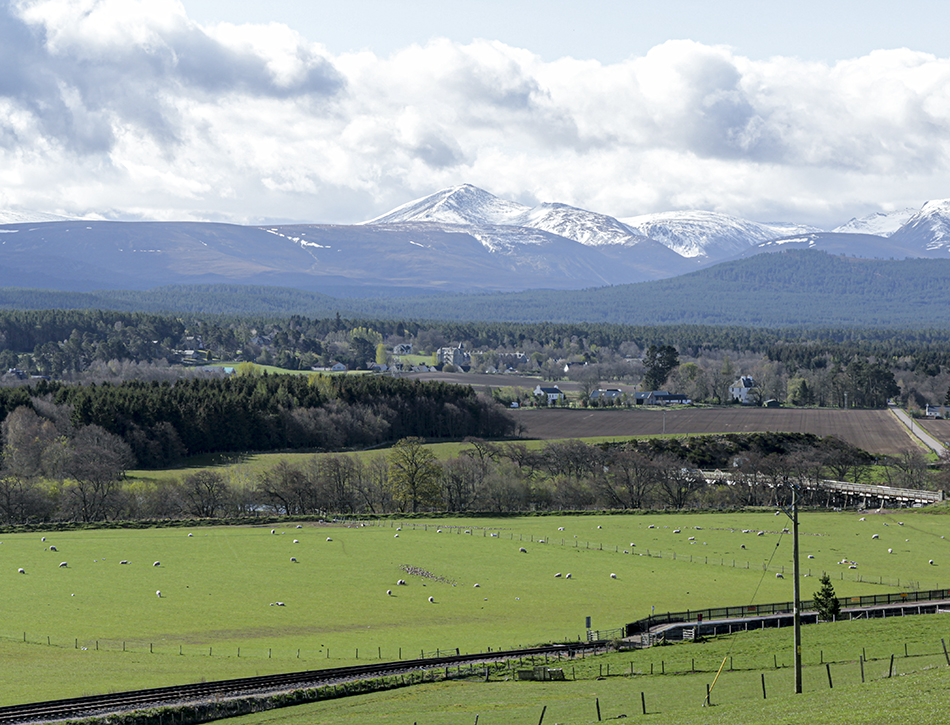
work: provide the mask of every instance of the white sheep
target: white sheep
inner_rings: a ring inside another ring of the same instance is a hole
[[[617,577],[616,573],[611,573],[610,576],[611,579],[617,579]]]
[[[53,552],[55,552],[57,551],[57,547],[54,545],[50,545],[49,550]]]
[[[297,563],[297,559],[295,557],[291,557],[290,560],[293,563]]]
[[[544,544],[547,542],[543,539],[539,539],[538,543],[540,544]]]
[[[682,532],[681,531],[680,529],[674,529],[673,532],[674,534],[678,534]]]
[[[598,524],[597,529],[602,529],[602,527],[603,526],[599,525]]]
[[[153,567],[158,567],[161,565],[160,561],[157,561],[153,562]]]
[[[400,531],[402,530],[401,527],[397,527],[396,531]]]
[[[434,603],[434,601],[435,601],[433,596],[431,596],[427,598],[430,603]]]
[[[399,538],[399,534],[397,533],[398,534],[394,534],[394,538]]]
[[[121,565],[125,565],[129,564],[129,561],[127,560],[122,560],[118,563]]]
[[[764,531],[760,531],[755,535],[760,536],[764,536]]]
[[[68,566],[68,563],[64,561],[59,564],[60,569]]]
[[[274,603],[276,604],[274,605],[281,607],[285,606],[285,603],[280,601],[278,601]]]
[[[331,543],[332,539],[331,537],[327,537],[326,541]]]
[[[810,554],[806,557],[809,559],[814,559],[815,557],[815,556]]]
[[[559,572],[554,575],[555,578],[559,578],[563,575]]]
[[[571,573],[567,573],[565,576],[566,579],[571,579],[572,576]]]
[[[877,534],[873,534],[871,538],[874,539],[878,539],[879,537],[879,535]]]
[[[888,548],[887,552],[889,553],[887,554],[891,554],[893,551],[893,549],[892,548]]]
[[[565,530],[564,527],[558,527],[557,531],[563,531]]]
[[[849,564],[849,569],[857,569],[857,565],[855,564],[851,564],[850,566]]]
[[[929,562],[930,565],[934,565],[934,560],[932,559],[930,559]]]
[[[46,537],[44,536],[45,537],[41,537],[41,542],[45,542],[46,541]]]
[[[298,544],[299,542],[299,540],[295,539],[293,541],[294,544]]]
[[[193,534],[188,532],[187,537],[193,537]]]
[[[784,575],[781,573],[776,573],[775,576],[778,579],[784,579]]]
[[[522,547],[520,547],[519,550],[520,553],[527,553],[527,552],[526,548]]]
[[[653,524],[651,524],[647,527],[650,529],[654,529],[655,527],[655,525]]]
[[[271,532],[272,535],[276,535],[276,530],[274,529],[272,529]]]
[[[471,531],[469,530],[465,530],[464,533],[467,534],[471,534]]]
[[[473,588],[479,588],[480,586],[480,584],[479,583],[475,583],[473,586]]]
[[[859,521],[863,521],[862,522],[866,520],[865,517],[861,517],[860,516]]]
[[[162,596],[161,591],[159,590],[156,591],[156,596],[159,598],[163,597]]]
[[[302,525],[297,524],[295,528],[297,529],[301,529],[303,528]]]
[[[442,530],[438,528],[436,533],[441,534],[442,532]]]
[[[392,590],[387,590],[386,592],[388,596],[392,596]]]
[[[695,536],[690,536],[689,538],[688,536],[688,541],[695,541]]]
[[[23,574],[25,574],[25,569],[23,568],[19,568],[18,571],[18,573]]]
[[[744,550],[745,548],[746,550],[746,546],[747,545],[744,544],[740,545],[740,548]]]

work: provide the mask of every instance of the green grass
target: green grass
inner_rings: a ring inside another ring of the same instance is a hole
[[[358,661],[417,657],[420,650],[455,649],[471,652],[582,638],[585,617],[592,616],[594,629],[611,629],[656,612],[791,600],[791,581],[775,579],[774,572],[791,568],[791,537],[780,533],[788,519],[767,513],[556,516],[422,520],[356,528],[289,523],[275,527],[198,527],[162,529],[53,532],[3,535],[0,540],[0,579],[4,583],[0,629],[0,664],[14,662],[0,682],[0,702],[20,701],[287,670],[341,666]],[[808,599],[818,587],[817,575],[827,569],[840,596],[897,591],[913,581],[926,590],[946,585],[950,558],[944,517],[909,510],[898,515],[839,513],[803,513],[801,531],[804,573],[802,595]],[[418,567],[457,585],[406,574],[401,565]],[[856,571],[835,563],[845,557],[860,562]],[[50,685],[46,673],[54,669],[68,674]],[[740,530],[765,531],[763,537]],[[403,577],[409,586],[394,586]]]
[[[790,629],[757,631],[699,642],[550,664],[564,669],[569,682],[541,683],[515,681],[495,675],[488,684],[479,679],[427,685],[279,710],[235,719],[233,725],[259,725],[265,723],[342,725],[419,722],[436,725],[474,722],[477,713],[480,725],[535,723],[546,706],[545,721],[565,725],[596,722],[596,703],[599,699],[602,719],[642,717],[642,692],[650,720],[668,723],[770,723],[807,724],[840,720],[851,723],[944,722],[940,714],[950,690],[940,639],[946,636],[948,622],[940,615],[807,626],[803,630],[803,695],[794,695]],[[703,708],[707,685],[712,683],[721,664],[724,668],[712,692],[710,708]],[[865,680],[862,684],[859,658],[866,644]],[[891,654],[895,655],[894,678],[887,679]],[[824,663],[829,663],[834,688],[830,690]],[[764,674],[768,699],[761,698]]]

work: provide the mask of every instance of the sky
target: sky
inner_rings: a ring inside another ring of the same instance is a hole
[[[465,182],[520,203],[561,202],[621,218],[659,211],[704,209],[764,222],[790,221],[831,229],[858,215],[920,207],[925,201],[950,197],[950,10],[950,3],[806,0],[796,2],[563,0],[441,0],[352,0],[348,3],[292,0],[0,0],[0,211],[42,212],[107,219],[202,220],[254,224],[282,222],[352,223],[370,219],[413,199]]]

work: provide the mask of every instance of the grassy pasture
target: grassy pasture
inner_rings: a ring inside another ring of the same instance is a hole
[[[791,568],[791,537],[781,533],[788,519],[768,513],[521,517],[424,521],[352,527],[289,523],[275,527],[234,527],[56,532],[0,536],[0,579],[3,583],[0,624],[0,662],[13,663],[0,683],[0,702],[25,701],[187,681],[344,665],[358,660],[408,658],[442,649],[477,651],[582,637],[585,616],[592,616],[594,629],[608,629],[656,612],[791,600],[791,581],[775,579],[775,572]],[[802,513],[803,572],[831,572],[839,596],[886,592],[909,588],[910,580],[927,589],[950,585],[947,518],[919,511],[888,514]],[[803,580],[803,596],[809,598],[818,586],[817,578]],[[432,574],[435,579],[405,572],[404,564]],[[859,562],[856,570],[836,563],[845,558]],[[49,671],[69,673],[50,682]]]

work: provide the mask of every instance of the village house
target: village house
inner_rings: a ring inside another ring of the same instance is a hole
[[[539,398],[546,398],[547,405],[551,406],[564,399],[564,394],[556,385],[552,387],[543,387],[539,384],[532,393]]]

